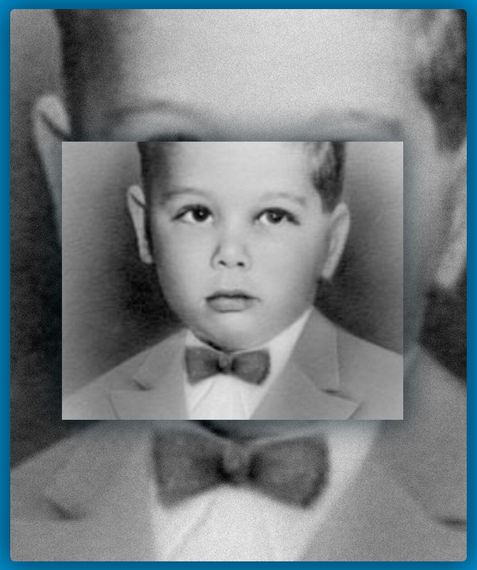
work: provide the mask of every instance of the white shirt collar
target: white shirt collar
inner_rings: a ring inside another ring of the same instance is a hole
[[[250,384],[232,376],[218,374],[192,385],[188,381],[184,373],[184,381],[186,404],[190,419],[250,419],[270,388],[283,371],[312,311],[311,306],[292,324],[266,344],[255,349],[269,349],[271,367],[269,375],[263,383],[258,386]],[[185,342],[186,347],[208,347],[188,329]]]

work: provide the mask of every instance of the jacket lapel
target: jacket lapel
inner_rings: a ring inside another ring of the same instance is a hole
[[[34,481],[28,473],[29,487],[23,490],[28,506],[27,516],[13,518],[11,530],[13,559],[30,560],[155,560],[154,539],[151,527],[151,502],[149,466],[150,442],[153,426],[148,422],[103,422],[92,429],[85,430],[81,442],[62,442],[55,451],[46,453]],[[361,470],[339,498],[309,544],[309,549],[303,558],[307,560],[462,560],[465,556],[465,532],[429,515],[404,487],[397,482],[379,452],[379,447],[375,442]],[[179,422],[184,430],[199,429],[194,422]],[[42,498],[40,503],[34,487],[41,484]],[[160,429],[167,429],[167,422],[163,422]],[[64,465],[65,451],[70,456]],[[45,489],[43,481],[52,481]],[[58,470],[51,466],[62,465]]]
[[[414,498],[394,478],[391,472],[379,457],[379,446],[375,443],[360,472],[346,490],[316,534],[304,556],[303,560],[388,561],[404,560],[408,561],[423,560],[462,560],[465,554],[466,533],[457,527],[454,531],[439,520],[431,518]]]
[[[155,558],[153,547],[154,543],[151,525],[151,505],[149,465],[151,429],[145,423],[118,425],[118,421],[99,425],[92,437],[89,429],[83,441],[75,451],[69,462],[55,477],[44,493],[48,501],[60,515],[59,522],[42,523],[42,529],[46,534],[50,552],[45,559],[114,560],[151,560]],[[56,548],[50,545],[53,538]]]
[[[187,419],[187,413],[182,379],[183,375],[183,356],[185,331],[181,331],[155,346],[135,375],[134,379],[138,386],[138,390],[128,389],[111,390],[110,395],[111,401],[119,419],[162,420]]]
[[[310,316],[283,373],[277,379],[253,415],[252,419],[321,419],[325,420],[350,418],[360,403],[340,394],[340,381],[337,332],[336,327],[315,309]]]
[[[315,309],[310,316],[284,371],[276,381],[253,415],[251,419],[349,419],[361,403],[340,394],[340,381],[337,334],[336,327]],[[184,330],[154,347],[134,377],[139,390],[125,389],[112,390],[110,394],[111,402],[119,419],[163,420],[188,419],[182,380],[183,370]]]

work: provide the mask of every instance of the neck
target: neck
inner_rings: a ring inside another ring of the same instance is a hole
[[[291,331],[295,327],[303,327],[303,326],[313,309],[313,305],[308,306],[304,312],[285,328],[270,338],[269,338],[258,344],[251,346],[239,348],[233,348],[221,346],[213,341],[205,338],[195,332],[191,329],[189,329],[191,334],[196,337],[199,341],[213,349],[228,354],[252,351],[262,349],[267,347],[276,339],[287,333],[287,331]]]
[[[313,421],[289,421],[269,420],[263,421],[259,420],[253,421],[236,421],[228,420],[209,421],[203,420],[196,422],[204,428],[220,436],[235,439],[247,439],[251,438],[255,439],[265,437],[279,436],[285,434],[289,434],[299,430],[316,427],[319,422]]]

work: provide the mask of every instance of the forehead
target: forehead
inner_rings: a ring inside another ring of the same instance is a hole
[[[311,188],[311,178],[307,175],[309,168],[308,152],[305,143],[275,142],[182,142],[182,143],[163,143],[151,155],[157,166],[152,168],[153,176],[162,174],[166,163],[167,165],[167,180],[179,189],[218,190],[220,194],[227,194],[228,189],[243,195],[248,191],[257,196],[263,191],[278,192],[282,191],[291,192],[294,188],[298,192],[302,192],[305,185]],[[164,182],[164,176],[160,175],[160,180]]]
[[[228,10],[222,11],[156,10],[152,11],[105,11],[94,16],[103,20],[98,28],[104,36],[100,71],[95,81],[90,81],[84,116],[85,127],[90,138],[141,139],[177,133],[188,138],[243,140],[260,132],[262,138],[293,138],[292,132],[301,138],[332,135],[348,139],[354,130],[362,132],[362,122],[369,123],[370,137],[374,122],[391,131],[386,138],[400,138],[396,127],[409,94],[407,46],[408,39],[395,11],[345,10]],[[337,114],[345,132],[335,134]]]

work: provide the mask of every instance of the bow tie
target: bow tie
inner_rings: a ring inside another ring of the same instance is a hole
[[[185,365],[189,380],[192,384],[216,374],[228,374],[236,376],[247,382],[258,385],[267,377],[270,367],[270,357],[268,351],[264,350],[259,350],[235,354],[234,355],[206,348],[187,348],[185,354]]]
[[[266,494],[285,502],[306,507],[316,499],[326,485],[328,472],[328,450],[325,440],[318,436],[301,436],[289,439],[273,439],[251,440],[239,442],[230,440],[211,434],[171,433],[167,434],[155,434],[153,445],[154,464],[159,496],[165,504],[172,504],[218,485],[222,484],[254,486]]]

